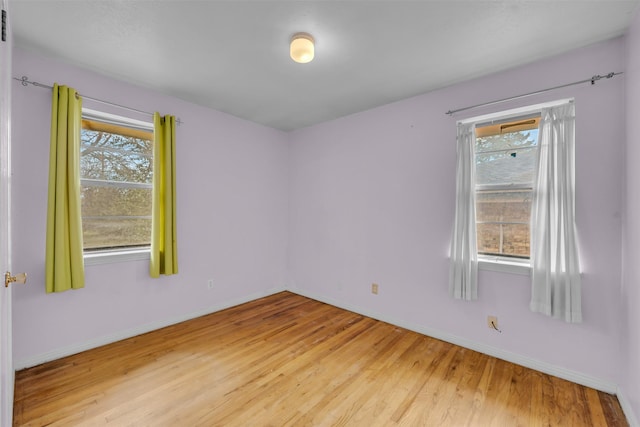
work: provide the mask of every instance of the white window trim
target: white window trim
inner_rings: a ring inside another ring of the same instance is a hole
[[[479,270],[484,270],[530,276],[531,274],[531,267],[529,259],[519,259],[496,256],[488,255],[478,255],[478,266]]]
[[[150,247],[141,248],[128,250],[112,250],[90,251],[84,251],[84,265],[86,266],[106,264],[123,262],[145,260],[150,260]]]
[[[116,115],[86,108],[82,108],[82,116],[91,120],[94,120],[109,124],[113,124],[122,126],[123,124],[131,128],[153,132],[154,128],[153,123]]]
[[[565,99],[518,108],[513,109],[469,118],[460,120],[457,122],[462,124],[471,123],[475,123],[481,125],[491,124],[492,121],[497,120],[501,121],[519,117],[524,115],[536,113],[543,109],[572,102],[574,102],[572,98]]]
[[[84,265],[87,266],[144,260],[150,260],[150,247],[137,248],[114,250],[104,249],[106,250],[83,251]],[[132,119],[127,117],[119,116],[91,109],[83,108],[82,113],[83,118],[119,125],[123,125],[141,130],[154,131],[153,123]],[[104,183],[105,186],[118,186],[111,182]],[[152,185],[140,184],[146,188]],[[91,181],[97,183],[98,180],[84,180]]]

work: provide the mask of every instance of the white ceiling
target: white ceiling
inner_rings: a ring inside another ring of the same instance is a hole
[[[529,0],[455,1],[328,1],[196,1],[190,0],[138,1],[11,0],[9,11],[16,46],[51,56],[129,82],[278,129],[292,130],[374,107],[624,34],[640,0],[533,1]],[[310,32],[316,40],[316,58],[309,64],[296,64],[287,55],[290,36],[299,31]],[[585,70],[586,75],[611,71],[606,67],[602,70]]]

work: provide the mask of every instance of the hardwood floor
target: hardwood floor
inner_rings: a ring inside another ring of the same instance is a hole
[[[14,421],[18,426],[325,426],[334,425],[369,426],[627,426],[616,397],[544,374],[287,292],[278,294],[183,323],[18,372],[16,378]]]

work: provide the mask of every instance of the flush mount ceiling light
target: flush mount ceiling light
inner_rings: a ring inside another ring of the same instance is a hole
[[[290,44],[290,55],[292,59],[296,62],[301,63],[307,63],[313,60],[314,56],[314,39],[310,34],[306,33],[297,33],[293,35]]]

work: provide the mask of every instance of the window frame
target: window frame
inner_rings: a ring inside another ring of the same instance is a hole
[[[541,113],[538,111],[533,113],[519,116],[502,119],[499,118],[487,123],[477,123],[474,128],[476,137],[476,149],[477,147],[477,138],[503,134],[501,125],[508,125],[513,128],[513,123],[517,123],[525,121],[534,121],[528,125],[539,124]],[[507,266],[507,270],[512,270],[519,272],[521,267],[525,267],[530,264],[530,256],[524,257],[482,253],[478,251],[477,256],[479,261],[488,269],[497,269],[501,271]],[[481,184],[475,183],[474,188],[476,199],[476,210],[478,205],[477,198],[479,193],[483,191],[494,192],[520,190],[528,190],[533,196],[535,181],[535,176],[531,182],[510,182],[502,184]],[[476,157],[478,154],[495,153],[507,153],[518,150],[535,148],[537,154],[538,146],[533,146],[519,147],[508,149],[499,149],[486,152],[479,152],[475,151]],[[478,229],[478,225],[484,223],[489,223],[502,225],[509,224],[529,225],[530,230],[531,219],[529,216],[529,222],[487,221],[478,221],[476,216],[476,230]],[[478,130],[490,127],[497,127],[500,126],[500,130],[496,133],[489,133],[484,135],[478,136]],[[536,129],[529,126],[514,126],[516,128],[505,133],[521,132]]]
[[[543,109],[572,102],[574,100],[568,98],[560,100],[516,108],[464,119],[457,121],[461,124],[474,124],[474,128],[520,120],[525,120],[541,114]],[[487,255],[476,253],[479,269],[483,270],[508,273],[520,275],[531,275],[531,265],[530,258],[526,259],[521,258],[503,257],[496,255]],[[534,187],[531,191],[535,191]],[[535,181],[533,185],[535,188]]]
[[[85,266],[143,260],[149,260],[151,247],[150,246],[126,248],[93,250],[88,251],[83,248],[83,257]],[[154,133],[154,127],[153,123],[82,107],[82,120],[87,120],[100,122],[109,125],[119,126],[146,132]],[[115,188],[124,187],[152,188],[152,184],[130,183],[124,183],[120,184],[114,181],[110,181],[80,178],[81,183],[90,181],[97,186],[102,186]]]

